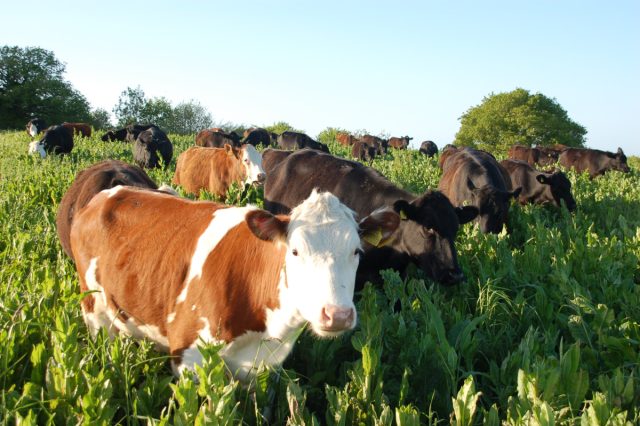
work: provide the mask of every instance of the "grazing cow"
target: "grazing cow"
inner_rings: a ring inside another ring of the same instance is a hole
[[[439,188],[451,201],[454,206],[461,206],[468,202],[479,210],[478,219],[482,233],[499,233],[502,229],[507,220],[510,198],[517,198],[521,191],[521,187],[513,191],[508,190],[511,186],[505,171],[489,153],[469,148],[464,148],[451,155],[444,166],[442,177],[439,184]]]
[[[360,140],[375,148],[376,150],[376,155],[383,155],[387,153],[388,149],[388,141],[375,136],[369,135],[364,135]]]
[[[76,217],[71,230],[71,244],[82,292],[90,292],[81,301],[83,317],[93,335],[103,326],[112,334],[121,333],[139,338],[148,337],[162,349],[169,351],[174,372],[178,374],[203,362],[197,346],[201,343],[225,343],[219,354],[234,375],[245,382],[253,379],[260,365],[272,366],[281,364],[291,351],[302,327],[309,323],[311,331],[321,337],[334,337],[354,328],[358,317],[353,303],[354,281],[361,253],[360,235],[381,233],[386,236],[394,230],[388,213],[375,213],[357,224],[351,211],[330,193],[313,193],[287,216],[277,216],[254,207],[232,207],[205,201],[198,202],[131,187],[119,186],[99,193]]]
[[[352,158],[357,159],[363,161],[367,161],[372,162],[376,155],[376,148],[373,147],[362,141],[356,141],[352,146]]]
[[[107,131],[101,138],[101,140],[105,142],[110,141],[127,141],[127,127],[119,129]]]
[[[627,158],[620,147],[616,153],[592,149],[574,148],[568,148],[561,153],[559,157],[559,161],[561,165],[567,168],[573,168],[579,173],[587,171],[592,179],[610,170],[615,170],[627,173],[631,171],[627,163]]]
[[[211,193],[221,197],[225,196],[227,191],[233,182],[239,182],[247,185],[264,183],[266,176],[262,167],[262,159],[260,155],[252,145],[246,144],[239,149],[227,145],[223,148],[192,147],[182,153],[178,158],[173,183],[181,185],[187,193],[198,195],[201,189],[205,189]]]
[[[126,126],[127,135],[126,133],[126,141],[131,142],[135,142],[137,138],[140,133],[147,130],[152,127],[158,127],[153,124],[130,124]]]
[[[271,137],[270,133],[266,130],[262,128],[253,128],[245,131],[244,135],[244,139],[242,141],[243,144],[249,144],[255,146],[261,144],[265,147],[271,146]]]
[[[196,136],[195,142],[197,146],[213,148],[223,148],[225,144],[236,148],[240,147],[240,138],[235,132],[227,133],[214,129],[206,129],[199,132]]]
[[[270,171],[274,169],[280,162],[293,153],[293,151],[283,150],[269,148],[262,151],[262,166],[266,174],[268,180],[270,173]]]
[[[430,158],[434,156],[438,153],[438,148],[436,144],[432,141],[425,141],[423,142],[422,142],[420,147],[419,152],[425,155]]]
[[[448,159],[454,154],[458,152],[461,149],[451,144],[447,144],[442,150],[442,151],[438,160],[438,165],[441,170],[444,170],[447,164]]]
[[[541,146],[533,147],[529,147],[522,145],[513,145],[508,152],[508,158],[511,159],[524,161],[533,167],[540,165],[545,167],[554,165],[558,160],[560,152],[561,152],[564,145],[555,145],[552,147],[545,147]]]
[[[314,140],[304,133],[289,131],[284,131],[278,138],[277,143],[280,148],[288,150],[293,150],[307,148],[318,150],[329,154],[329,148],[324,144]]]
[[[479,213],[475,207],[454,208],[446,197],[438,191],[428,191],[418,197],[397,187],[378,172],[357,162],[347,160],[312,150],[301,150],[291,154],[270,171],[265,186],[265,208],[274,213],[286,213],[308,196],[314,188],[332,193],[362,218],[379,209],[396,212],[403,218],[397,231],[388,238],[369,239],[365,245],[365,254],[358,269],[357,288],[361,288],[367,280],[380,284],[379,270],[393,268],[404,273],[409,263],[414,263],[423,270],[428,277],[447,285],[459,282],[464,278],[458,263],[454,240],[460,224],[471,221]]]
[[[26,131],[33,139],[41,132],[45,131],[46,127],[46,122],[42,119],[38,118],[30,119],[26,125]]]
[[[73,148],[73,138],[69,131],[64,127],[60,125],[55,125],[48,128],[40,141],[32,141],[29,145],[28,154],[34,154],[38,153],[42,159],[46,157],[47,153],[54,154],[65,154],[70,153]]]
[[[173,146],[167,136],[162,130],[155,126],[152,126],[147,129],[139,133],[132,147],[134,160],[141,168],[153,168],[160,167],[160,157],[162,157],[164,168],[168,167],[173,156]]]
[[[57,231],[61,244],[65,252],[71,257],[70,232],[74,217],[96,194],[103,190],[112,188],[119,185],[133,186],[150,189],[158,189],[157,186],[141,168],[116,160],[105,160],[79,172],[76,176],[74,181],[64,195],[59,206],[56,219]]]
[[[61,124],[71,133],[72,137],[78,135],[89,138],[91,136],[92,130],[90,125],[85,123],[71,123],[65,122]]]
[[[336,134],[336,141],[340,144],[344,146],[350,146],[352,145],[359,140],[358,138],[350,134],[340,132]]]
[[[388,142],[389,146],[395,149],[407,149],[409,145],[409,141],[413,139],[414,138],[407,136],[405,136],[400,138],[396,137],[391,137]]]
[[[508,159],[500,162],[500,165],[508,172],[512,187],[522,187],[518,199],[521,204],[531,203],[540,204],[550,203],[557,207],[561,207],[561,201],[563,201],[569,211],[574,211],[576,207],[576,203],[571,192],[571,183],[563,172],[559,171],[551,172],[541,172],[536,170],[525,161]]]

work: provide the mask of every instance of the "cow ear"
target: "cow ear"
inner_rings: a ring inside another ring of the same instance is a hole
[[[375,247],[383,246],[385,241],[391,237],[398,227],[400,223],[400,216],[395,212],[388,209],[381,209],[373,212],[368,216],[359,222],[359,232],[361,239]]]
[[[471,221],[477,217],[479,213],[479,209],[474,206],[464,206],[455,208],[456,214],[461,225],[467,223]]]
[[[414,211],[414,207],[410,203],[405,200],[397,200],[393,205],[394,211],[399,215],[400,219],[405,220],[410,216],[411,216]]]
[[[619,155],[623,155],[623,152],[621,148],[619,147],[618,146],[617,153]]]
[[[266,241],[271,241],[284,240],[287,234],[288,220],[283,220],[264,210],[253,210],[246,214],[245,219],[249,228],[254,235],[260,239]]]
[[[549,178],[548,178],[543,174],[539,174],[536,176],[536,180],[540,183],[543,184],[547,184],[547,185],[551,183]]]

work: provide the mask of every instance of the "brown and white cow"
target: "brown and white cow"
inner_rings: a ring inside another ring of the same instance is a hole
[[[173,371],[177,374],[203,361],[197,345],[201,342],[227,344],[219,353],[232,373],[242,380],[251,379],[260,365],[279,365],[288,356],[302,327],[309,323],[312,332],[321,337],[332,337],[354,328],[357,317],[353,299],[355,277],[361,253],[360,236],[368,232],[389,235],[400,220],[389,220],[389,212],[372,214],[361,222],[359,231],[353,213],[332,194],[314,192],[288,216],[272,214],[254,207],[231,207],[211,202],[199,202],[136,188],[119,186],[99,193],[75,218],[71,231],[71,244],[82,292],[90,292],[81,301],[84,320],[94,335],[103,326],[112,334],[121,333],[139,338],[147,337],[171,354]]]
[[[233,182],[238,182],[244,184],[262,184],[267,176],[262,168],[262,158],[253,145],[244,144],[240,149],[226,145],[222,148],[192,147],[182,153],[178,158],[173,183],[181,185],[187,193],[198,195],[201,189],[205,189],[215,195],[223,197]]]
[[[68,130],[72,136],[72,137],[78,135],[84,137],[91,137],[92,130],[90,125],[85,123],[73,123],[65,122],[61,125]]]

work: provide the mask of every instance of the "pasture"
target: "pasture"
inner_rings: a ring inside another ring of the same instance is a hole
[[[0,420],[8,424],[326,424],[349,425],[431,424],[482,425],[559,424],[605,425],[640,424],[640,175],[637,162],[631,161],[631,174],[613,172],[594,180],[568,172],[578,206],[576,213],[539,206],[510,206],[509,233],[482,235],[474,223],[463,226],[455,244],[467,281],[450,289],[432,282],[413,269],[405,281],[392,271],[385,271],[385,288],[368,287],[356,295],[359,323],[355,331],[335,340],[317,340],[302,329],[294,350],[281,369],[261,373],[250,390],[229,379],[213,345],[202,349],[207,363],[197,371],[197,381],[187,375],[174,379],[166,357],[148,342],[119,337],[110,342],[105,332],[92,339],[81,317],[76,270],[59,245],[54,224],[58,204],[77,172],[100,160],[111,158],[132,162],[130,144],[99,141],[100,131],[89,139],[76,139],[74,151],[66,157],[33,158],[26,154],[29,137],[23,132],[0,132],[0,340]],[[417,194],[437,186],[440,175],[436,158],[428,159],[415,151],[394,151],[372,165],[397,184]],[[158,184],[170,183],[178,154],[193,145],[193,137],[170,136],[176,152],[170,169],[148,172]],[[261,190],[244,193],[233,187],[228,202],[262,204]],[[350,149],[332,143],[331,151],[345,157]]]

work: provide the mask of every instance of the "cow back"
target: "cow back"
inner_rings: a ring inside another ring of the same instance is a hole
[[[233,182],[242,182],[246,176],[241,160],[240,150],[235,148],[217,148],[191,147],[178,156],[173,183],[181,185],[187,193],[198,195],[201,189],[205,189],[211,193],[223,198]]]

